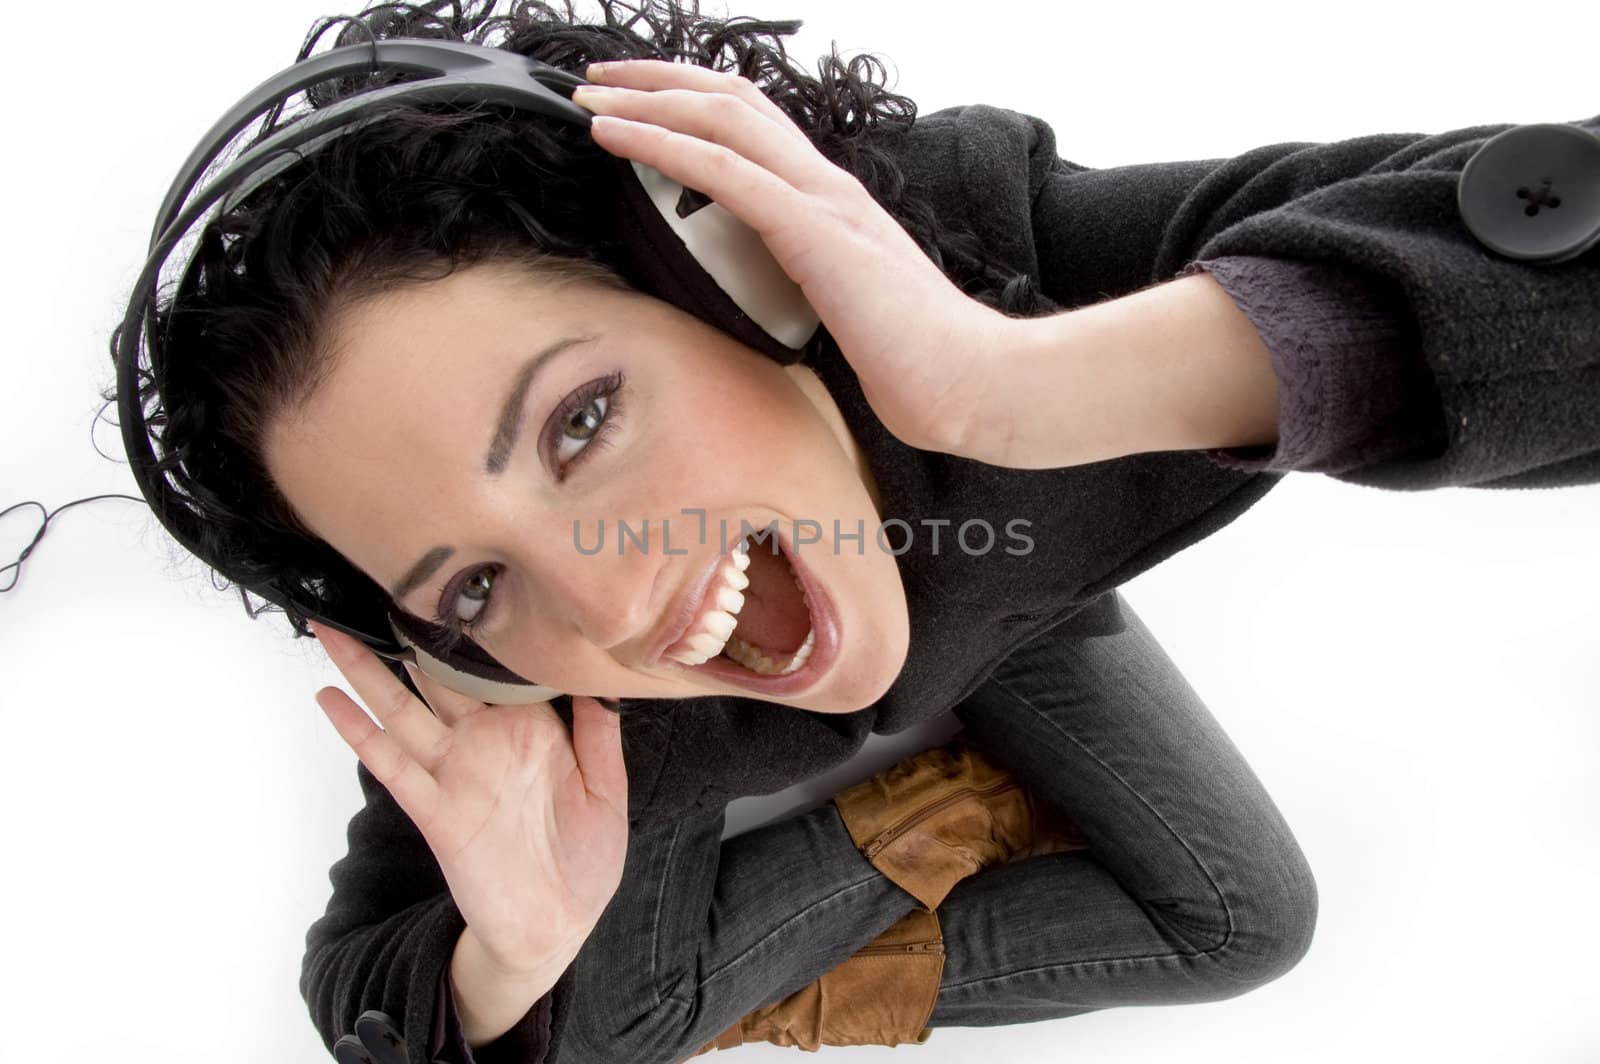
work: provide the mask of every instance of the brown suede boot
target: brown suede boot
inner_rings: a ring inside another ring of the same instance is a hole
[[[983,869],[1038,854],[1085,848],[1087,844],[1075,824],[1046,810],[1008,773],[992,763],[962,736],[944,746],[908,758],[876,776],[837,794],[833,800],[857,847],[877,869],[929,909],[935,909],[957,882]]]
[[[936,1002],[944,960],[942,933],[936,913],[916,908],[861,950],[808,986],[775,1003],[749,1013],[694,1055],[757,1041],[814,1051],[823,1045],[894,1045],[926,1042],[930,1032],[926,1025]]]

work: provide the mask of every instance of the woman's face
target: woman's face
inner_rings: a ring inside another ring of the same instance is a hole
[[[903,666],[910,628],[896,558],[877,546],[875,490],[837,408],[810,370],[778,365],[662,301],[585,282],[555,281],[519,266],[482,264],[342,310],[331,327],[332,370],[305,405],[273,421],[266,444],[268,470],[304,522],[420,618],[476,620],[467,635],[526,679],[572,693],[639,698],[736,694],[822,712],[851,712],[879,698]],[[767,651],[763,671],[782,670],[810,635],[810,656],[788,674],[758,675],[724,656],[686,665],[721,645],[729,621],[738,625],[729,646],[748,660],[743,644]],[[750,543],[747,569],[732,556],[742,534],[775,523],[784,553],[774,556],[769,538]],[[809,604],[800,598],[790,566],[817,527],[797,557]]]

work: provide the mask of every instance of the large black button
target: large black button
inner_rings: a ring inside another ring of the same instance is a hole
[[[395,1024],[387,1014],[376,1010],[367,1010],[356,1021],[356,1032],[378,1064],[406,1064],[405,1042]]]
[[[352,1034],[343,1035],[334,1045],[334,1057],[338,1064],[375,1064],[375,1058],[368,1052],[363,1043],[358,1037]]]
[[[1600,137],[1574,124],[1542,123],[1516,126],[1503,131],[1485,142],[1464,166],[1458,184],[1458,209],[1467,227],[1480,242],[1503,256],[1532,262],[1557,263],[1576,257],[1600,242]]]
[[[389,1015],[379,1010],[367,1010],[358,1017],[355,1025],[356,1033],[344,1035],[334,1045],[334,1056],[338,1064],[406,1064],[405,1042]]]

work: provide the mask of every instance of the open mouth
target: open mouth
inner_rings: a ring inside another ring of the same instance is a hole
[[[831,664],[838,648],[837,619],[830,599],[777,532],[746,535],[713,579],[704,596],[701,611],[684,635],[664,652],[663,659],[751,690],[775,694],[793,693],[811,686]]]

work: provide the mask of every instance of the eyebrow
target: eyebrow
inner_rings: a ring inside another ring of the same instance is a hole
[[[519,439],[526,405],[526,396],[538,374],[552,358],[575,345],[596,340],[595,334],[564,337],[550,344],[526,360],[516,374],[501,409],[496,428],[485,459],[484,470],[491,476],[497,476],[504,471]],[[455,552],[453,546],[434,546],[417,560],[390,592],[394,601],[399,604],[418,587],[424,584]]]
[[[562,338],[549,345],[526,361],[520,369],[502,407],[496,430],[485,461],[485,473],[497,475],[503,472],[516,445],[521,427],[526,395],[533,381],[551,358],[574,345],[595,340],[594,334]]]

